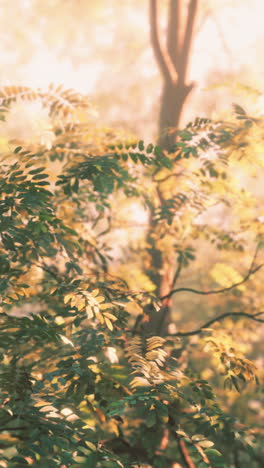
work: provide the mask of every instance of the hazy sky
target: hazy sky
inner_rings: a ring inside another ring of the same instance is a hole
[[[134,3],[124,2],[121,9],[111,9],[109,2],[103,12],[103,20],[92,23],[84,16],[79,19],[76,12],[76,18],[69,22],[69,14],[65,8],[71,4],[71,0],[43,0],[43,4],[38,0],[0,0],[0,27],[4,39],[0,44],[0,68],[2,84],[20,84],[36,87],[45,87],[52,82],[90,94],[109,94],[111,101],[108,105],[108,117],[118,123],[126,118],[127,122],[137,119],[141,124],[141,131],[145,131],[156,110],[161,86],[161,81],[149,42],[148,7],[148,0]],[[209,83],[221,81],[223,76],[239,71],[237,78],[262,90],[264,70],[263,44],[264,36],[263,28],[264,0],[225,0],[213,13],[206,16],[202,22],[198,21],[198,31],[194,41],[188,76],[189,80],[196,82],[195,92],[191,95],[191,106],[187,106],[186,121],[191,120],[195,114],[213,116],[214,109],[221,111],[221,105],[229,107],[233,99],[228,100],[228,91],[224,90],[224,100],[220,91],[203,91]],[[47,32],[50,27],[55,40],[56,48],[51,43],[48,36],[40,33],[44,24]],[[46,5],[52,6],[54,2],[64,6],[55,10],[56,15],[47,15]],[[43,5],[43,12],[39,16],[33,15],[31,4]],[[68,51],[65,39],[71,40],[70,26],[74,29],[75,41]],[[21,5],[20,14],[14,18],[14,5]],[[155,127],[154,123],[146,137],[153,135]],[[207,5],[206,0],[200,0],[201,5]],[[160,32],[164,32],[163,24]],[[68,14],[68,20],[63,18]],[[106,109],[105,101],[102,106]]]
[[[213,17],[208,17],[204,22],[195,40],[192,59],[190,65],[189,74],[190,78],[202,82],[210,69],[236,69],[242,65],[255,67],[258,73],[263,73],[264,60],[261,60],[260,53],[264,37],[263,28],[264,6],[263,0],[251,0],[247,2],[235,1],[232,7],[219,8]],[[82,63],[77,67],[72,62],[73,55],[58,58],[57,51],[41,40],[40,36],[36,32],[33,38],[38,50],[33,54],[28,63],[20,64],[15,79],[33,86],[44,86],[52,82],[65,83],[65,85],[77,88],[85,92],[92,92],[96,84],[97,77],[104,72],[105,64],[99,55],[96,62],[90,63],[90,51],[97,48],[98,43],[107,45],[112,42],[116,19],[109,9],[109,21],[105,23],[103,28],[98,25],[98,34],[93,38],[94,43],[87,41],[87,53],[76,49],[76,53],[87,56],[87,63]],[[138,31],[145,36],[146,46],[148,39],[148,25],[147,8],[148,0],[142,1],[142,9],[136,8],[129,17],[130,25],[135,24],[135,40]],[[16,43],[16,50],[11,47],[1,51],[2,66],[7,63],[1,78],[6,82],[13,82],[15,73],[9,73],[8,66],[13,70],[19,49],[25,47],[22,40]],[[19,0],[24,7],[25,14],[31,15],[30,6],[31,0]],[[152,69],[146,62],[146,73],[151,73]],[[7,26],[14,19],[5,17]],[[12,27],[8,33],[12,41]],[[44,19],[39,17],[40,24]],[[24,35],[21,31],[21,40]],[[50,20],[45,18],[46,23]],[[26,33],[30,35],[30,30]]]

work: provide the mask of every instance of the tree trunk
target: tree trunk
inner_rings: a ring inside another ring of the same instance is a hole
[[[192,85],[188,86],[182,83],[165,82],[163,88],[161,99],[159,121],[159,144],[163,150],[164,149],[169,150],[175,142],[176,130],[179,129],[182,112],[187,98],[192,89]]]
[[[182,13],[183,0],[170,0],[168,10],[167,47],[164,49],[161,45],[158,30],[158,17],[157,0],[150,0],[150,34],[153,51],[164,81],[161,99],[159,122],[159,144],[163,150],[169,150],[176,141],[176,132],[180,125],[180,121],[187,98],[194,86],[195,85],[186,83],[187,68],[189,59],[192,42],[194,25],[197,12],[198,0],[190,0],[186,18],[184,23]],[[156,269],[155,282],[159,296],[160,297],[166,296],[172,289],[180,273],[180,269],[175,271],[176,263],[176,259],[172,252],[170,258],[166,257],[163,253],[156,249],[151,234],[155,228],[156,221],[152,215],[150,225],[149,239],[151,246],[149,252],[152,258],[152,268]],[[172,298],[162,300],[162,306],[160,312],[153,311],[149,311],[148,333],[157,334],[161,335],[166,333],[171,314]],[[160,196],[160,206],[165,202]],[[156,270],[158,265],[159,271]]]

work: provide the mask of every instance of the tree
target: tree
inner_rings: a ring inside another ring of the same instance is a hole
[[[150,35],[152,48],[163,79],[163,86],[160,105],[158,141],[160,146],[169,155],[174,152],[176,140],[181,123],[181,116],[188,97],[194,87],[194,83],[188,83],[187,76],[188,66],[190,59],[198,11],[198,0],[190,0],[188,4],[179,0],[168,0],[168,16],[166,34],[166,47],[163,47],[159,32],[159,20],[158,1],[150,0]],[[155,240],[152,244],[152,239],[155,234],[156,227],[155,209],[150,223],[149,240],[151,246],[153,268],[160,271],[161,275],[156,275],[155,283],[163,300],[163,317],[161,321],[154,312],[150,316],[150,322],[154,331],[160,334],[165,333],[173,311],[173,302],[170,293],[175,282],[179,280],[182,270],[176,260],[172,250],[169,254],[158,250]],[[181,162],[179,161],[177,171],[173,174],[166,174],[175,183],[163,190],[164,183],[159,184],[159,178],[156,171],[157,190],[159,194],[159,211],[164,210],[167,204],[177,197],[181,189]],[[205,15],[211,14],[211,7],[207,1]],[[177,232],[173,233],[177,236]]]
[[[163,79],[163,88],[161,97],[159,121],[159,144],[163,150],[167,150],[172,147],[175,142],[176,132],[179,128],[181,115],[187,98],[194,86],[193,83],[187,84],[186,80],[187,76],[187,68],[189,60],[193,37],[193,33],[198,4],[198,0],[190,0],[186,17],[186,21],[184,24],[183,7],[183,2],[176,0],[170,0],[168,8],[168,20],[166,36],[167,41],[167,45],[166,49],[162,47],[159,35],[157,0],[150,0],[150,29],[151,43],[157,63],[160,69]],[[155,246],[152,250],[152,261],[154,268],[160,263],[159,269],[163,272],[156,280],[157,286],[163,299],[163,320],[157,319],[156,314],[151,314],[150,319],[153,329],[158,333],[162,333],[166,330],[168,322],[170,318],[172,306],[172,298],[167,296],[172,288],[176,278],[177,279],[180,272],[175,265],[175,260],[172,255],[165,257]],[[167,203],[175,194],[172,192],[164,197],[159,186],[158,189],[160,196],[160,210],[163,210]],[[152,231],[155,231],[156,220],[153,218],[151,224]],[[152,234],[154,233],[150,232],[149,237],[151,242]]]
[[[263,322],[263,313],[254,291],[261,265],[258,260],[263,243],[262,225],[249,194],[235,185],[235,169],[250,169],[245,160],[250,141],[261,142],[263,131],[262,120],[253,118],[237,105],[235,109],[237,118],[229,122],[213,122],[199,119],[177,134],[177,145],[171,148],[169,158],[159,147],[126,137],[116,132],[93,127],[89,118],[90,102],[78,93],[52,86],[46,91],[15,87],[1,88],[2,144],[1,160],[1,267],[0,382],[1,392],[0,415],[0,451],[3,467],[128,467],[132,466],[171,467],[177,465],[190,467],[237,467],[238,459],[257,468],[261,453],[261,433],[255,433],[258,442],[254,445],[252,432],[237,423],[225,408],[208,379],[202,378],[199,363],[202,357],[206,361],[204,345],[222,374],[227,388],[238,389],[257,380],[255,363],[247,359],[237,335],[235,351],[230,332],[225,334],[224,321],[231,316],[237,326],[241,320],[260,326]],[[158,275],[149,261],[148,229],[136,249],[129,243],[119,263],[114,261],[112,243],[116,243],[115,214],[122,199],[139,202],[155,215],[157,221],[152,239],[162,253],[176,250],[178,266],[167,298],[183,293],[221,298],[222,311],[194,328],[184,327],[163,337],[148,333],[144,325],[152,308],[162,320],[164,297],[145,280]],[[204,238],[226,255],[211,271],[213,279],[208,281],[209,289],[199,289],[192,284],[175,287],[181,273],[193,265]],[[221,202],[230,207],[229,213],[236,221],[225,229],[207,224],[207,209]],[[181,191],[160,206],[158,187],[165,195],[181,162]],[[141,273],[136,280],[136,288],[132,289],[129,276],[118,274],[120,263],[132,269],[136,266]],[[31,136],[25,125],[27,115],[32,117]],[[240,274],[237,266],[242,255],[245,274]],[[254,164],[261,166],[261,158],[256,148]],[[193,335],[199,337],[199,343],[189,341]],[[191,349],[195,344],[195,365]],[[240,212],[239,221],[235,217],[235,210]]]
[[[187,76],[187,70],[193,39],[194,26],[197,13],[198,0],[190,0],[186,17],[186,24],[184,24],[183,9],[183,2],[176,0],[170,0],[168,10],[168,23],[166,36],[167,44],[166,49],[162,47],[158,31],[158,21],[157,0],[150,0],[150,20],[151,42],[157,63],[160,69],[163,79],[163,92],[162,90],[159,124],[160,145],[164,148],[169,149],[175,141],[175,132],[170,134],[167,132],[169,128],[178,129],[183,108],[188,96],[193,88],[194,84],[188,84],[186,80]]]

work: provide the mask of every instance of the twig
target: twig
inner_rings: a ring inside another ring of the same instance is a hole
[[[221,321],[227,317],[234,316],[232,317],[236,316],[245,317],[257,322],[264,323],[264,319],[259,318],[257,317],[264,314],[264,312],[259,312],[253,315],[245,312],[228,312],[220,315],[208,321],[200,327],[197,329],[187,332],[176,332],[178,333],[167,335],[170,336],[176,336],[180,337],[187,336],[191,336],[202,333],[204,330],[208,328],[213,324],[217,322]]]
[[[226,292],[231,290],[241,285],[247,281],[254,274],[263,267],[263,263],[253,269],[250,267],[248,274],[240,281],[228,287],[214,290],[205,291],[199,290],[192,288],[185,287],[174,289],[173,289],[166,295],[159,298],[162,300],[169,298],[173,295],[179,292],[189,292],[200,295],[207,295],[218,294]],[[254,264],[255,259],[255,255],[253,261]]]
[[[183,460],[187,467],[188,468],[196,468],[196,466],[192,460],[191,458],[184,442],[179,435],[175,434],[175,436],[178,442],[178,447]]]
[[[173,280],[172,286],[174,287],[177,282],[178,279],[181,273],[182,265],[182,256],[181,254],[178,260],[178,266],[175,273]]]
[[[153,181],[157,183],[161,183],[164,182],[173,177],[177,177],[181,175],[184,171],[185,170],[181,170],[180,172],[175,173],[171,173],[168,175],[160,179],[157,179],[153,178]]]
[[[207,465],[207,468],[213,468],[206,454],[202,448],[202,447],[199,446],[199,444],[194,444],[194,446],[195,446],[197,450],[200,454],[203,460]]]
[[[167,299],[166,298],[163,300],[163,304],[159,312],[160,314],[160,319],[158,323],[156,331],[158,335],[160,332],[161,331],[166,320],[167,315],[169,312],[169,304]],[[182,267],[182,257],[181,255],[178,261],[178,265],[172,281],[172,287],[174,287],[180,275]]]
[[[257,256],[260,246],[260,244],[258,243],[255,249],[255,250],[252,260],[251,265],[249,271],[251,271],[253,269],[255,261],[256,261]]]
[[[220,25],[215,16],[215,15],[212,14],[211,16],[213,21],[214,21],[217,31],[217,32],[222,43],[223,47],[225,53],[228,58],[230,64],[232,64],[234,60],[234,58],[231,49],[229,48],[224,36],[222,29]]]

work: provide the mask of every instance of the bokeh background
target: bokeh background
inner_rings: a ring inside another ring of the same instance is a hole
[[[127,128],[145,139],[153,139],[157,133],[157,119],[161,86],[161,78],[150,46],[148,4],[147,0],[2,0],[0,4],[0,26],[1,30],[0,53],[0,73],[2,85],[23,85],[35,87],[45,87],[52,82],[90,94],[98,110],[101,123]],[[264,110],[264,101],[261,97],[263,90],[264,58],[262,50],[264,37],[263,26],[264,5],[262,0],[200,0],[188,75],[189,81],[195,81],[196,85],[185,108],[182,122],[186,123],[196,116],[216,117],[228,111],[232,102],[253,106],[259,111]],[[167,0],[159,0],[159,17],[161,34],[165,40]],[[247,91],[252,88],[258,92],[254,94]]]

